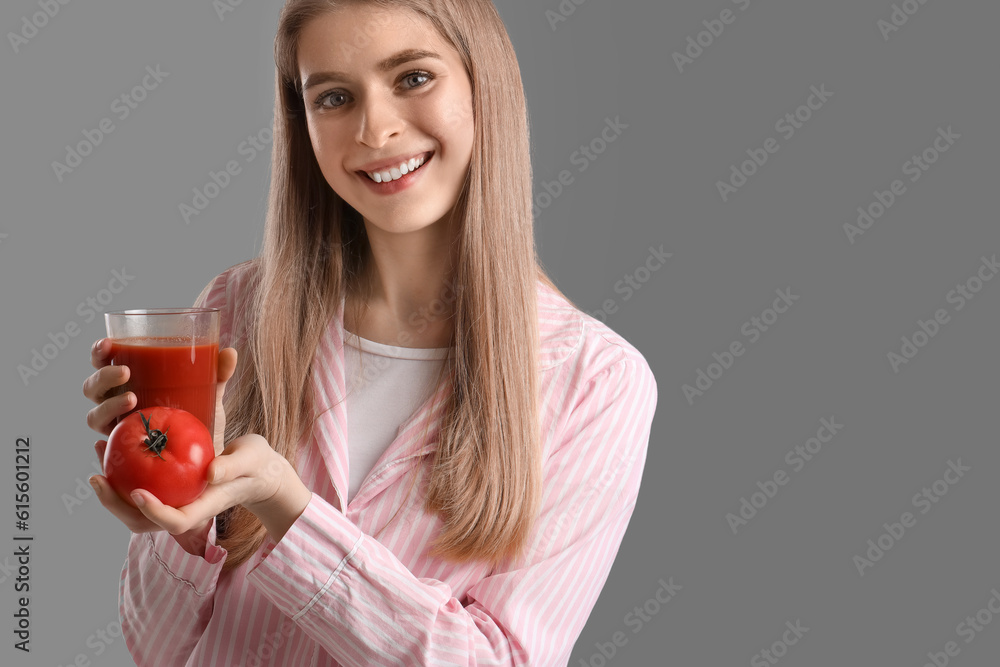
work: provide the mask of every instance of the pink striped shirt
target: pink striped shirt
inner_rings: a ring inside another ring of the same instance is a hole
[[[345,511],[340,511],[349,482],[341,307],[320,343],[315,359],[314,388],[319,415],[300,449],[299,474],[312,493],[311,502],[278,543],[268,538],[257,554],[230,573],[221,573],[226,551],[215,544],[214,524],[203,557],[186,553],[167,532],[132,535],[120,582],[120,612],[125,641],[138,666],[269,666],[564,665],[603,588],[636,504],[657,397],[655,379],[643,356],[625,340],[539,283],[539,309],[544,488],[542,506],[526,555],[492,569],[480,563],[455,564],[427,554],[441,521],[422,510],[428,467],[448,386],[439,389],[405,422]],[[240,337],[251,264],[243,262],[215,278],[201,304],[222,309],[223,347]],[[413,493],[407,494],[413,472],[416,476]]]

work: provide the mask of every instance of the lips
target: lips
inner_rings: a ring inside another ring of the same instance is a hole
[[[378,195],[394,195],[407,190],[422,179],[423,173],[435,156],[432,152],[428,157],[421,162],[412,157],[416,167],[412,170],[407,168],[405,173],[396,167],[392,167],[387,171],[370,174],[363,171],[356,172],[358,176],[364,183],[370,191]],[[382,180],[384,175],[388,179]],[[420,166],[416,166],[419,161]]]
[[[412,158],[407,162],[400,163],[400,165],[378,171],[365,173],[365,175],[375,183],[387,183],[399,180],[407,175],[420,169],[429,161],[421,156],[420,158]]]
[[[412,159],[424,158],[425,161],[433,155],[435,151],[424,151],[410,154],[405,154],[395,157],[366,164],[357,169],[357,173],[364,174],[368,172],[382,172],[398,166],[404,162],[408,162]]]

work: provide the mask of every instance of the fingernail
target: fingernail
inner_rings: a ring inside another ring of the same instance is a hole
[[[141,507],[145,505],[145,501],[142,496],[137,492],[133,492],[130,496],[137,506],[137,507]]]
[[[99,496],[101,491],[99,484],[95,478],[91,477],[89,481],[95,492]]]
[[[213,468],[212,475],[210,482],[214,483],[223,477],[223,472],[222,468],[217,466],[217,467]]]

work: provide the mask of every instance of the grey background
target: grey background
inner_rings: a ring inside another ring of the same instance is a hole
[[[959,311],[945,296],[1000,250],[995,201],[998,147],[996,126],[997,4],[985,2],[928,2],[885,40],[876,22],[891,19],[893,2],[648,2],[588,0],[553,30],[545,11],[559,11],[557,0],[535,3],[498,2],[519,56],[530,106],[536,193],[568,168],[576,179],[536,220],[541,258],[561,288],[585,311],[597,311],[608,298],[619,308],[607,322],[644,353],[658,379],[659,400],[639,503],[609,580],[572,654],[571,665],[752,665],[796,620],[809,630],[778,662],[789,665],[922,665],[955,640],[961,667],[997,664],[1000,621],[987,625],[968,643],[957,626],[984,608],[1000,582],[998,533],[996,331],[1000,282],[989,282]],[[129,534],[91,497],[68,510],[64,500],[92,473],[94,435],[85,425],[89,345],[104,332],[101,316],[86,322],[77,305],[100,292],[123,266],[134,278],[107,308],[190,304],[208,279],[259,250],[269,174],[269,154],[246,163],[237,146],[272,122],[274,31],[280,2],[242,2],[220,20],[212,2],[71,1],[15,54],[8,37],[0,47],[3,83],[0,279],[3,301],[3,443],[0,541],[12,543],[14,440],[27,434],[32,444],[31,654],[13,649],[14,576],[0,570],[1,664],[67,665],[81,653],[95,665],[132,665],[121,637],[107,644],[95,633],[117,621],[117,584]],[[244,171],[188,226],[177,208],[233,158]],[[50,165],[107,116],[116,129],[60,184]],[[897,374],[886,357],[941,307],[952,319]],[[781,148],[725,203],[715,185],[772,136]],[[843,229],[897,178],[908,191],[852,245]],[[781,468],[791,480],[735,535],[725,519]],[[692,406],[681,390],[736,340],[747,350]],[[902,165],[950,125],[961,137],[916,183],[902,173]],[[16,369],[72,321],[82,330],[26,387]],[[917,521],[862,577],[853,560],[908,510]],[[569,160],[616,115],[630,127],[582,174]],[[814,435],[824,416],[845,427],[798,473],[784,460],[787,452]],[[790,140],[775,131],[775,122],[805,103],[813,84],[834,95]],[[158,64],[170,76],[122,121],[109,106]],[[726,8],[736,19],[680,72],[672,57]],[[801,298],[755,343],[740,328],[765,310],[784,287]],[[911,500],[957,460],[972,468],[924,515]],[[660,245],[674,256],[627,300],[614,287]],[[637,632],[627,619],[670,577],[683,589]],[[2,33],[17,32],[40,5],[17,0],[0,7]],[[618,631],[627,639],[609,660],[599,651]]]

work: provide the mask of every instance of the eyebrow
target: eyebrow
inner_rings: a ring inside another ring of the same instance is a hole
[[[403,64],[416,60],[427,58],[432,58],[443,61],[442,57],[434,52],[421,49],[407,49],[389,57],[376,64],[376,68],[381,72],[386,73],[391,71]],[[311,73],[305,80],[302,89],[307,90],[315,86],[333,81],[345,81],[350,80],[349,76],[341,72],[335,71]]]

